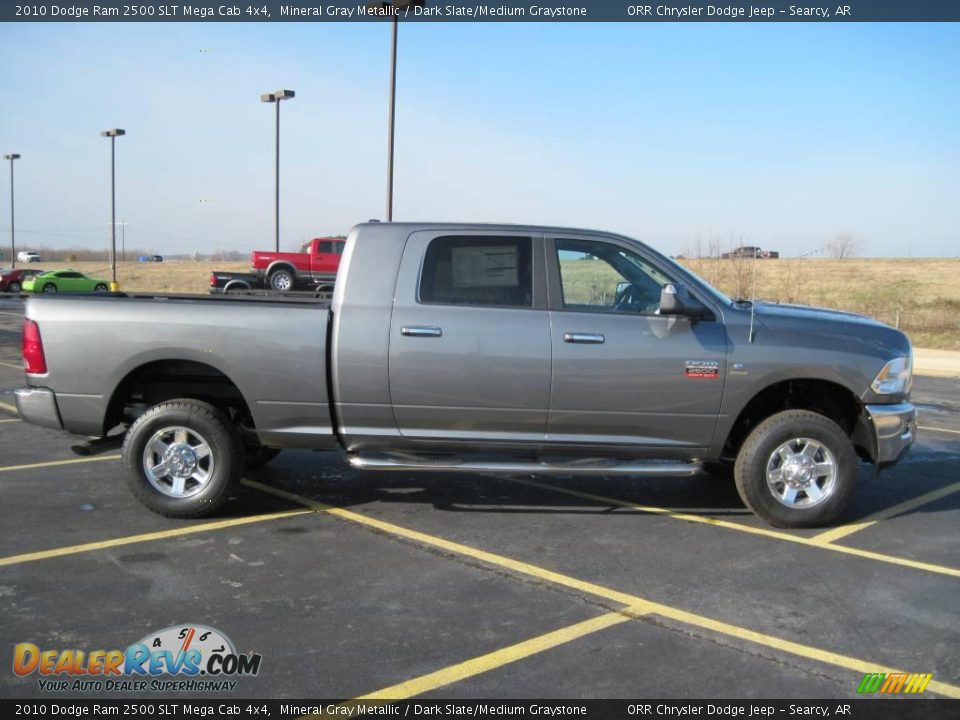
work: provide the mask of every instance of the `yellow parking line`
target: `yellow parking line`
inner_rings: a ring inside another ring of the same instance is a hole
[[[0,558],[0,567],[19,564],[69,555],[106,549],[115,547],[200,533],[276,519],[311,514],[310,510],[297,509],[212,522],[173,529],[64,547]]]
[[[918,426],[919,430],[940,432],[947,433],[956,434],[960,435],[960,430],[933,427],[929,426]]]
[[[0,409],[6,410],[15,414],[18,414],[17,408],[13,406],[6,403],[0,402]]]
[[[844,669],[857,672],[900,672],[875,663],[805,645],[719,621],[546,569],[528,563],[492,553],[322,503],[285,491],[245,479],[244,484],[276,496],[296,502],[317,512],[322,512],[355,523],[370,527],[385,534],[400,537],[532,577],[617,602],[630,607],[632,612],[642,614],[655,614],[678,622]],[[928,690],[960,700],[960,687],[941,682],[930,682]]]
[[[619,592],[543,569],[520,561],[516,561],[438,538],[434,536],[404,528],[340,508],[335,507],[248,479],[241,482],[245,485],[304,506],[316,512],[325,513],[356,523],[372,527],[385,533],[400,536],[455,553],[465,555],[524,574],[587,593],[603,597],[623,605],[637,605],[638,599],[628,594]]]
[[[795,535],[687,513],[683,513],[664,508],[640,505],[616,499],[550,485],[534,481],[511,478],[502,478],[510,482],[531,486],[581,498],[604,504],[611,505],[646,513],[660,514],[676,519],[731,529],[740,532],[768,537],[816,548],[864,558],[886,563],[954,577],[960,577],[960,569],[898,557],[847,546],[818,542],[813,538]]]
[[[521,660],[646,614],[644,610],[627,607],[623,610],[612,612],[547,633],[407,681],[358,697],[354,701],[398,700],[416,697],[444,686],[452,684]]]
[[[24,370],[23,364],[14,364],[3,361],[0,361],[0,366],[11,368],[22,371]]]
[[[4,472],[42,468],[105,461],[120,459],[122,455],[103,455],[101,456],[87,457],[65,460],[51,461],[29,464],[0,467],[0,472]]]
[[[953,494],[960,491],[960,481],[900,503],[872,514],[859,521],[823,532],[809,539],[813,544],[825,545],[864,529],[882,520],[886,520]]]

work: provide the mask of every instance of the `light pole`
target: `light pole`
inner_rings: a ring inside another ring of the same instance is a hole
[[[281,101],[294,98],[296,93],[291,90],[279,90],[274,92],[261,94],[260,98],[262,102],[275,103],[275,194],[275,252],[279,252],[279,168],[280,146],[280,107]]]
[[[10,221],[11,243],[11,268],[15,267],[16,260],[15,245],[14,201],[14,160],[19,159],[21,154],[13,153],[3,155],[5,159],[10,161]]]
[[[101,132],[101,136],[110,138],[111,148],[111,254],[110,258],[111,266],[111,292],[119,290],[116,275],[116,232],[115,209],[115,141],[117,137],[125,135],[125,130],[118,128],[105,130]]]
[[[386,222],[391,222],[393,213],[394,157],[396,78],[398,27],[399,11],[424,5],[426,0],[394,0],[390,2],[375,2],[368,4],[369,8],[391,8],[390,14],[392,19],[391,42],[390,85],[388,107],[387,170]]]

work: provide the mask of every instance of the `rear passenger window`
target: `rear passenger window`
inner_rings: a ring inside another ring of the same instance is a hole
[[[421,276],[419,295],[420,302],[459,305],[532,307],[532,238],[526,237],[477,236],[451,236],[432,239],[425,256]]]
[[[318,254],[327,254],[332,253],[333,248],[333,244],[330,242],[322,242],[318,243],[317,250]]]

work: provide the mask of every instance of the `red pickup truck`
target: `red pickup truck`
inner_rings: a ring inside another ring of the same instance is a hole
[[[335,279],[346,240],[342,238],[327,237],[313,239],[304,245],[300,253],[291,253],[260,251],[253,251],[252,256],[253,274],[267,287],[274,290],[285,291],[291,290],[300,285],[319,285],[325,282],[332,283]]]

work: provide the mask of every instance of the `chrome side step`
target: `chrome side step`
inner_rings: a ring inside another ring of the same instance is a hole
[[[504,474],[586,475],[631,475],[651,477],[678,477],[695,475],[701,468],[701,463],[647,460],[618,461],[599,458],[579,459],[568,461],[515,460],[507,461],[466,460],[454,457],[412,455],[405,453],[351,453],[346,457],[353,468],[364,470],[429,471]]]

